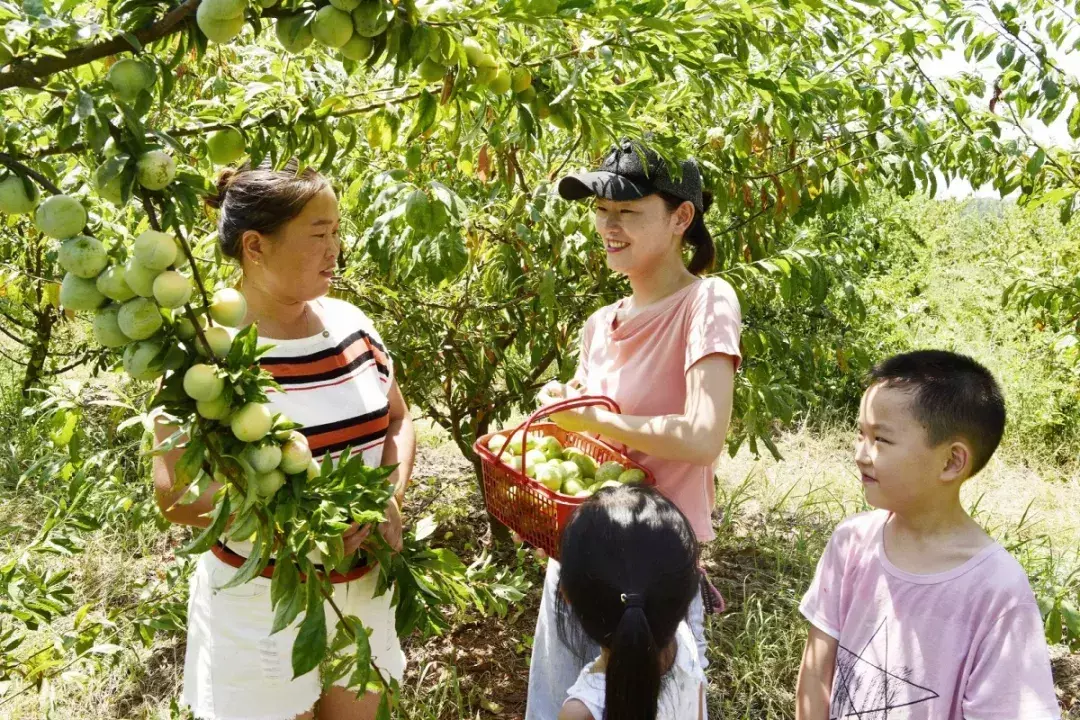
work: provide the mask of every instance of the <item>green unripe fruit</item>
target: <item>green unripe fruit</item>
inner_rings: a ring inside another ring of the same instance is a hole
[[[312,32],[315,40],[327,47],[335,49],[339,48],[346,44],[353,34],[351,19],[348,13],[331,6],[325,6],[318,10],[312,25]]]
[[[277,4],[278,0],[257,0],[260,7],[264,9],[273,7]]]
[[[576,448],[570,448],[565,453],[566,459],[576,464],[583,478],[590,479],[594,478],[597,468],[596,462],[592,458]]]
[[[570,460],[564,460],[562,461],[553,461],[558,463],[563,472],[566,479],[573,479],[577,481],[582,481],[582,474],[580,469],[577,464]]]
[[[281,468],[285,473],[290,474],[305,472],[312,461],[312,455],[306,437],[298,432],[293,432],[289,439],[282,447]]]
[[[489,84],[490,89],[496,94],[506,94],[511,88],[512,82],[509,73],[503,68],[499,68]]]
[[[537,97],[536,92],[534,88],[530,86],[518,94],[519,99],[523,102],[529,103],[533,101]]]
[[[288,53],[298,54],[308,47],[314,39],[310,25],[305,24],[306,20],[304,16],[299,14],[278,19],[275,29],[275,34],[279,42]]]
[[[207,140],[208,156],[212,163],[216,165],[227,165],[234,162],[244,155],[246,147],[244,136],[235,128],[226,128],[216,132]]]
[[[174,328],[177,337],[183,340],[189,340],[196,336],[196,329],[194,323],[186,317],[182,317],[176,321]]]
[[[209,343],[209,353],[212,353],[214,357],[223,358],[227,356],[232,344],[232,339],[228,332],[225,328],[214,326],[215,327],[206,328],[203,332],[206,342]],[[208,355],[208,351],[200,339],[196,341],[198,352],[203,355]]]
[[[488,85],[493,82],[497,76],[499,71],[497,67],[493,66],[479,66],[475,68],[477,84]]]
[[[247,305],[244,296],[238,291],[231,288],[224,288],[215,292],[212,298],[209,310],[212,319],[217,323],[226,327],[239,327],[245,318],[247,311]]]
[[[133,340],[144,340],[149,338],[160,330],[164,321],[159,308],[155,302],[149,299],[140,297],[128,301],[121,306],[119,312],[119,325],[122,332]]]
[[[66,240],[61,244],[58,255],[58,261],[65,271],[72,273],[82,278],[96,278],[108,264],[108,257],[103,244],[94,238],[80,235]]]
[[[361,1],[362,0],[330,0],[330,4],[336,9],[350,13],[358,7]]]
[[[462,46],[465,50],[469,65],[477,68],[484,67],[493,67],[497,66],[494,60],[484,49],[474,37],[466,37],[462,42]]]
[[[192,292],[192,285],[188,278],[175,271],[164,271],[155,278],[153,285],[153,294],[155,299],[161,307],[173,309],[185,305],[190,299]]]
[[[123,173],[120,173],[108,180],[104,180],[104,172],[107,166],[103,164],[96,169],[94,176],[94,184],[97,194],[104,199],[118,206],[123,205],[123,194],[125,182]]]
[[[230,424],[231,430],[239,441],[252,443],[257,442],[267,435],[271,429],[272,421],[271,412],[266,404],[250,402],[246,404],[233,415]]]
[[[94,280],[79,277],[69,272],[63,279],[59,296],[59,300],[62,307],[75,311],[88,311],[98,309],[105,301],[105,296],[98,291]]]
[[[10,175],[0,181],[0,213],[13,214],[24,214],[30,212],[37,206],[40,194],[35,184],[29,181],[24,181],[20,176]]]
[[[224,379],[219,376],[215,367],[200,363],[191,366],[184,374],[183,387],[186,394],[194,400],[201,402],[210,402],[218,398],[224,390]]]
[[[545,463],[537,468],[535,478],[542,484],[549,489],[556,492],[560,491],[564,481],[564,477],[561,469],[557,464],[549,463]]]
[[[528,68],[520,67],[514,70],[512,74],[512,88],[515,93],[521,93],[532,87],[532,75]]]
[[[207,402],[201,401],[196,401],[196,410],[200,416],[206,419],[213,420],[223,420],[229,415],[231,408],[229,402],[223,394],[213,400]]]
[[[260,446],[252,445],[247,447],[244,453],[244,457],[256,472],[262,474],[268,473],[277,468],[281,464],[282,456],[282,451],[280,447],[272,443],[268,443]]]
[[[421,78],[429,82],[435,82],[443,79],[446,73],[446,67],[435,62],[429,58],[422,61],[418,68],[418,72]]]
[[[147,268],[140,263],[132,256],[125,265],[124,274],[124,280],[129,287],[136,295],[146,298],[153,297],[153,282],[161,271]]]
[[[373,41],[369,38],[354,33],[347,43],[340,48],[341,55],[349,59],[358,62],[365,60],[371,55],[373,48]]]
[[[168,186],[175,176],[176,170],[176,164],[172,157],[162,150],[152,150],[142,154],[137,163],[137,180],[145,188],[152,191],[160,190]]]
[[[268,498],[275,494],[282,486],[286,480],[286,476],[280,470],[274,469],[267,473],[258,475],[255,483],[257,492],[260,496]]]
[[[626,469],[620,463],[613,461],[602,463],[596,471],[594,476],[595,480],[595,484],[601,484],[610,481],[618,482],[619,478]]]
[[[156,341],[144,341],[128,345],[123,354],[123,366],[126,372],[134,379],[144,381],[152,380],[160,376],[165,372],[160,360],[154,361],[162,352],[164,348],[163,343]]]
[[[242,32],[244,24],[244,2],[235,0],[203,0],[196,12],[196,20],[200,29],[210,42],[221,43],[226,43],[232,40]]]
[[[65,239],[78,234],[87,223],[87,213],[78,200],[68,195],[61,194],[48,197],[37,206],[34,218],[34,223],[38,230],[46,235],[55,239]]]
[[[565,480],[561,489],[561,492],[566,495],[575,496],[585,490],[579,480],[570,477],[569,479]]]
[[[244,14],[247,4],[247,0],[202,0],[200,6],[204,11],[207,17],[212,19],[229,18],[233,18]]]
[[[620,474],[618,481],[622,484],[635,484],[643,482],[646,478],[645,472],[636,468],[631,468]]]
[[[110,299],[119,302],[124,302],[136,296],[136,294],[125,281],[125,267],[113,265],[107,268],[97,276],[96,283],[97,290]]]
[[[93,323],[93,331],[95,338],[100,345],[107,348],[118,348],[126,345],[132,340],[122,332],[118,320],[119,305],[111,304],[97,311]]]
[[[146,230],[137,237],[134,242],[134,256],[138,263],[149,270],[163,271],[175,262],[178,252],[175,239],[169,234],[153,230]]]
[[[131,58],[124,58],[112,65],[107,73],[106,80],[109,84],[115,97],[119,100],[126,103],[134,102],[141,91],[150,89],[156,80],[154,71],[150,66],[138,60]]]
[[[389,19],[386,7],[381,0],[363,0],[352,12],[352,19],[355,32],[365,37],[375,37],[383,33],[389,27]]]

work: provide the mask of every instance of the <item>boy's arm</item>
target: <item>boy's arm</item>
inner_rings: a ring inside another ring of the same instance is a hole
[[[811,624],[798,677],[797,691],[796,720],[828,720],[838,641]]]

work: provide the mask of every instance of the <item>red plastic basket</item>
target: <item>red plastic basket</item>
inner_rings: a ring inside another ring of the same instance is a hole
[[[655,478],[650,471],[604,442],[588,436],[566,431],[549,422],[534,424],[539,419],[560,411],[601,404],[619,414],[619,406],[612,399],[602,396],[580,396],[546,406],[536,411],[510,434],[502,448],[496,453],[488,449],[489,440],[499,433],[490,433],[477,439],[473,447],[481,458],[486,505],[492,515],[517,533],[528,543],[547,552],[549,556],[558,559],[561,534],[574,510],[589,498],[570,496],[551,490],[536,480],[527,476],[525,462],[519,472],[502,461],[511,438],[520,430],[524,439],[531,434],[556,437],[564,447],[576,447],[591,457],[599,464],[611,461],[619,462],[629,469],[640,469],[645,475],[644,485],[655,485]]]

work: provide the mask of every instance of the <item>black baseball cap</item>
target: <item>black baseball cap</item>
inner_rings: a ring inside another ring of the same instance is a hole
[[[705,213],[701,172],[696,162],[692,159],[681,161],[682,177],[676,182],[670,175],[667,165],[658,154],[644,146],[625,138],[608,153],[598,170],[569,175],[559,180],[558,189],[560,196],[568,200],[578,200],[593,196],[615,201],[636,200],[662,191],[681,199],[691,202],[700,214]]]

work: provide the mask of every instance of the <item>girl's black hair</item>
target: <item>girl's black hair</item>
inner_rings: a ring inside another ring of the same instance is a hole
[[[700,275],[710,270],[714,264],[716,253],[714,242],[704,220],[704,213],[708,213],[713,201],[713,194],[708,191],[703,191],[703,202],[704,212],[698,212],[696,208],[693,221],[683,236],[683,241],[694,249],[687,269],[695,275]],[[659,190],[656,194],[663,199],[670,214],[676,211],[686,200]]]
[[[583,634],[608,651],[604,717],[595,720],[655,720],[665,668],[661,666],[664,651],[671,646],[679,624],[686,618],[691,602],[700,589],[699,545],[690,523],[678,508],[653,488],[627,486],[601,490],[575,510],[562,536],[558,610],[558,633],[563,643],[581,654]]]

